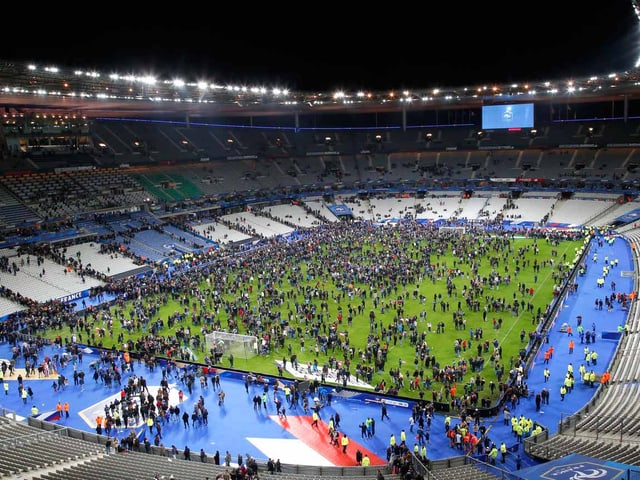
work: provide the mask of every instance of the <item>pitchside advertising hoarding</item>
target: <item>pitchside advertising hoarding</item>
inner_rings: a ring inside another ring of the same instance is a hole
[[[63,303],[71,303],[80,300],[89,296],[90,291],[91,290],[87,289],[82,291],[69,294],[62,297],[59,297],[58,300]]]

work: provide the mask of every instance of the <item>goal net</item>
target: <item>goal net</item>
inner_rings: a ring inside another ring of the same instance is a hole
[[[457,236],[461,236],[465,234],[466,230],[465,226],[443,226],[439,227],[439,235]]]
[[[237,334],[219,331],[215,331],[205,335],[207,351],[211,353],[215,358],[216,364],[224,357],[228,357],[230,353],[236,358],[248,359],[254,356],[258,355],[258,340],[257,336]]]

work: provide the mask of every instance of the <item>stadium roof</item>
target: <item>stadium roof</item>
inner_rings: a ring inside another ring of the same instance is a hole
[[[47,111],[51,113],[72,113],[90,118],[107,117],[142,117],[176,115],[196,117],[280,115],[332,113],[387,112],[410,110],[475,108],[488,104],[512,102],[557,102],[568,103],[593,102],[640,98],[640,77],[637,71],[625,72],[587,78],[448,88],[426,88],[414,91],[331,92],[291,92],[273,87],[237,85],[220,85],[176,79],[161,79],[130,75],[103,75],[96,71],[67,70],[24,63],[0,61],[0,104],[23,112],[34,111]]]

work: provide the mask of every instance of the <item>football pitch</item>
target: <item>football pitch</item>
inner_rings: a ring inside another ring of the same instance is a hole
[[[410,222],[381,226],[358,222],[329,225],[301,234],[294,240],[273,240],[260,247],[215,259],[203,268],[168,270],[154,291],[85,311],[80,324],[47,333],[48,337],[70,338],[74,332],[79,343],[130,351],[135,356],[168,357],[292,379],[288,371],[278,372],[278,363],[295,361],[313,371],[343,369],[384,393],[444,402],[450,401],[450,395],[470,402],[472,394],[493,405],[534,331],[557,290],[569,276],[586,241],[586,232],[541,231],[511,232],[472,229],[460,234]],[[216,330],[256,336],[256,349],[223,350],[223,345],[207,343],[205,335]]]

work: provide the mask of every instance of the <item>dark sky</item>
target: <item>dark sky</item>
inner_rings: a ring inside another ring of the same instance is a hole
[[[317,4],[293,8],[268,2],[268,7],[254,6],[250,3],[217,2],[184,4],[159,2],[156,8],[104,4],[102,13],[65,8],[66,17],[53,23],[47,10],[28,16],[27,22],[4,22],[3,27],[4,46],[0,58],[96,69],[101,72],[148,73],[171,78],[180,74],[184,79],[285,87],[294,90],[372,89],[377,90],[438,87],[532,81],[607,73],[632,69],[640,51],[640,27],[629,0],[582,1],[564,0],[469,2],[465,0],[390,3],[377,7],[371,4]],[[347,14],[340,9],[358,11]]]

